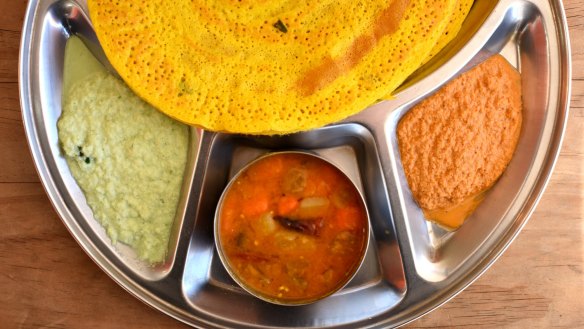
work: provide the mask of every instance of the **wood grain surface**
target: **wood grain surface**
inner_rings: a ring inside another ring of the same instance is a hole
[[[26,1],[20,0],[0,0],[0,225],[0,328],[186,328],[186,326],[143,304],[116,284],[93,263],[72,238],[53,209],[38,179],[25,139],[21,116],[17,83],[18,48]],[[573,62],[573,86],[568,128],[559,160],[546,192],[527,226],[507,251],[480,279],[441,308],[410,324],[408,328],[466,327],[471,328],[584,328],[584,58],[584,0],[568,0],[564,2],[570,27]]]

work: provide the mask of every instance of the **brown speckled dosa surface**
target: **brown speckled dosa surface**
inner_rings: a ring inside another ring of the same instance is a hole
[[[35,171],[25,138],[21,117],[17,83],[18,48],[26,0],[0,0],[0,306],[0,328],[186,328],[186,326],[140,302],[115,283],[81,250],[53,210]],[[481,278],[451,301],[432,313],[410,324],[407,328],[584,328],[584,21],[584,0],[564,0],[570,28],[573,60],[573,88],[569,123],[560,157],[548,187],[530,221],[519,236],[506,252]]]

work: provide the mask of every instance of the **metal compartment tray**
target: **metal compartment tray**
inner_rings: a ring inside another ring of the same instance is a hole
[[[566,22],[561,2],[537,0],[476,1],[457,38],[433,60],[415,73],[399,90],[394,100],[377,103],[362,112],[339,123],[306,132],[276,137],[256,137],[215,133],[192,128],[188,163],[167,261],[158,267],[149,267],[137,261],[131,249],[121,245],[113,246],[93,216],[58,147],[56,122],[61,112],[61,91],[65,45],[70,36],[79,36],[99,58],[101,50],[86,15],[86,3],[67,0],[53,1],[29,1],[21,45],[20,74],[21,102],[26,133],[36,167],[49,197],[64,223],[81,246],[97,264],[119,284],[142,301],[179,320],[192,325],[210,327],[385,327],[402,325],[438,307],[470,284],[496,260],[524,226],[542,194],[558,155],[566,122],[571,79],[570,56]],[[337,293],[314,304],[292,307],[277,306],[256,299],[239,288],[229,277],[219,261],[213,242],[213,213],[222,190],[237,170],[267,151],[301,149],[313,151],[332,161],[349,174],[364,195],[370,212],[372,232],[370,247],[363,266],[349,285]],[[500,53],[521,71],[524,97],[524,122],[517,150],[508,168],[476,211],[460,229],[449,233],[426,221],[412,198],[401,166],[395,133],[398,121],[409,109],[459,73],[472,67],[493,53]]]

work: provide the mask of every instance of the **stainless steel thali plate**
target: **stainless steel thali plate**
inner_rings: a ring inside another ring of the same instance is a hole
[[[394,100],[381,102],[342,122],[311,131],[278,137],[255,137],[208,132],[193,128],[187,168],[167,261],[160,266],[150,267],[138,262],[129,248],[112,244],[94,218],[59,149],[56,124],[61,111],[61,96],[65,45],[72,35],[79,36],[99,56],[100,49],[87,17],[84,2],[31,0],[28,6],[21,45],[20,78],[21,103],[26,133],[36,167],[49,197],[64,223],[81,246],[98,265],[119,284],[142,301],[179,320],[192,325],[210,327],[347,327],[387,327],[403,325],[438,307],[470,284],[496,260],[524,226],[542,194],[558,155],[566,123],[571,79],[570,54],[566,23],[561,2],[532,0],[476,1],[458,37],[431,62],[417,72],[401,87]],[[230,178],[249,161],[269,151],[291,149],[311,150],[330,160],[350,175],[363,194],[370,212],[372,238],[364,264],[354,279],[341,291],[315,304],[293,307],[272,305],[252,297],[232,282],[219,260],[213,243],[213,215],[219,196]],[[397,122],[409,109],[449,80],[493,53],[500,53],[521,71],[524,97],[524,122],[517,150],[507,170],[469,220],[456,232],[447,232],[426,221],[411,196],[401,167],[395,134]]]

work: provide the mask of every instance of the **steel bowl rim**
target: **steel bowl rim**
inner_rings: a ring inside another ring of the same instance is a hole
[[[250,161],[235,173],[223,190],[215,208],[213,229],[214,233],[214,245],[219,257],[221,263],[232,279],[243,289],[255,297],[270,303],[283,306],[301,306],[315,303],[334,294],[344,288],[355,276],[364,263],[369,247],[371,236],[371,226],[368,208],[363,194],[356,184],[344,170],[323,156],[307,150],[301,150],[293,149],[291,150],[283,150],[268,152]],[[351,275],[347,276],[342,283],[336,286],[327,293],[315,298],[287,301],[267,296],[256,291],[239,278],[229,263],[221,245],[221,241],[219,232],[220,216],[224,201],[227,194],[240,176],[253,166],[264,159],[287,154],[292,154],[305,156],[313,158],[323,162],[332,167],[344,176],[350,183],[359,196],[359,200],[365,212],[366,218],[365,237],[364,246],[360,253],[358,264],[352,268]]]

